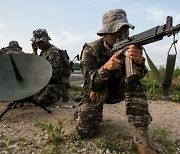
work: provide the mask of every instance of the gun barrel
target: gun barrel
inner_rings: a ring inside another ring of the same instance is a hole
[[[116,43],[114,44],[112,52],[116,51],[120,49],[122,49],[127,46],[131,44],[135,44],[140,46],[152,43],[158,41],[162,40],[164,36],[168,36],[168,37],[177,33],[180,31],[180,24],[177,25],[169,28],[166,28],[166,23],[165,25],[159,26],[154,27],[150,29],[140,33],[132,36],[127,39],[124,40]]]
[[[174,33],[178,33],[180,30],[180,24],[177,25],[173,27],[172,28],[172,32]]]

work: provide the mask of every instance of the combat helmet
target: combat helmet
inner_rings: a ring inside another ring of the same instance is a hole
[[[51,40],[51,39],[48,34],[46,30],[44,29],[37,29],[33,31],[33,39],[32,37],[31,41],[36,42],[42,41],[47,42],[50,40]]]
[[[17,47],[22,50],[22,47],[20,47],[18,42],[14,40],[13,40],[9,42],[9,47]]]

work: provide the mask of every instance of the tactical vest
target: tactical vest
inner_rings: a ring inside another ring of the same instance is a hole
[[[79,58],[82,58],[83,51],[86,46],[90,47],[92,50],[92,54],[95,58],[96,56],[96,59],[98,63],[99,67],[101,67],[107,60],[108,59],[111,57],[104,54],[106,50],[103,43],[103,38],[101,38],[91,43],[85,43],[83,47],[82,54],[81,52],[81,57]]]
[[[97,95],[97,97],[99,92],[102,97],[101,93],[105,93],[107,94],[102,96],[105,97],[106,97],[106,103],[111,103],[109,104],[116,103],[123,100],[124,98],[125,79],[125,70],[123,69],[120,70],[114,70],[110,72],[110,77],[107,82],[107,84],[104,88],[99,91],[96,91]],[[112,54],[113,53],[108,52],[104,46],[103,38],[101,38],[91,43],[86,43],[83,48],[83,49],[88,46],[88,47],[92,48],[91,53],[95,58],[97,61],[98,66],[99,64],[99,69],[103,65],[111,58]],[[85,79],[86,85],[85,83],[85,87],[84,87],[88,94],[89,89],[91,91],[90,87],[88,86],[91,84],[87,83],[92,81]],[[81,60],[82,58],[83,50],[81,54]]]

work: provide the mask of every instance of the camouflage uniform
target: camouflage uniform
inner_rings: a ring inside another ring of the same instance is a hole
[[[23,52],[22,49],[22,47],[20,47],[18,42],[14,40],[9,42],[9,46],[4,48],[0,49],[0,57],[6,57],[8,53],[9,54],[14,53],[19,53]]]
[[[103,65],[109,60],[113,53],[110,52],[112,48],[109,47],[103,37],[91,43],[86,43],[83,48],[81,56],[82,72],[85,78],[84,88],[83,93],[83,99],[80,104],[75,114],[75,117],[77,121],[76,129],[83,139],[83,137],[92,137],[97,130],[99,125],[102,120],[103,114],[102,115],[103,108],[103,104],[108,103],[117,103],[125,100],[126,106],[126,115],[127,113],[129,123],[136,127],[144,127],[148,126],[152,119],[148,109],[148,103],[142,86],[139,80],[145,75],[147,70],[144,63],[140,66],[137,66],[137,70],[139,70],[139,75],[135,78],[130,80],[126,78],[125,69],[124,64],[121,69],[117,70],[109,71],[104,69]],[[113,10],[109,12],[103,16],[103,21],[108,23],[109,14],[113,14],[109,17],[112,18],[116,15],[118,16],[118,21],[115,16],[115,20],[112,24],[102,27],[104,28],[97,33],[99,36],[103,36],[104,33],[113,33],[120,29],[123,25],[127,25],[131,28],[135,27],[128,23],[126,18],[126,14],[123,10],[119,9],[117,10]],[[95,99],[93,100],[90,99],[90,94],[92,91],[95,95]],[[106,23],[103,24],[106,25]]]
[[[40,55],[48,60],[52,66],[52,70],[53,70],[52,76],[49,82],[45,87],[43,90],[42,90],[37,94],[35,96],[37,103],[41,104],[45,106],[52,104],[59,100],[62,97],[64,89],[69,89],[69,77],[71,72],[70,71],[70,66],[67,53],[65,50],[61,50],[51,44],[49,44],[49,48],[45,51],[41,51]],[[47,42],[50,40],[51,40],[46,30],[44,29],[38,29],[33,31],[33,38],[30,40],[35,42],[42,41]]]

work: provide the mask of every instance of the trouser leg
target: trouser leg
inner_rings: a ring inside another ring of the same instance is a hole
[[[75,114],[75,119],[77,122],[76,126],[76,130],[82,138],[91,137],[95,134],[101,121],[103,116],[102,115],[103,105],[96,106],[96,105],[91,102],[90,103],[88,99],[84,100],[83,99],[80,105]]]
[[[128,84],[125,95],[126,109],[126,113],[128,117],[128,120],[130,124],[136,127],[144,127],[148,126],[151,122],[152,121],[152,117],[149,112],[148,106],[148,102],[146,96],[146,95],[140,82],[141,81],[135,80],[134,81]]]
[[[35,102],[43,106],[48,106],[53,104],[59,100],[61,96],[61,93],[57,92],[59,91],[54,90],[51,88],[47,88],[43,90],[42,90],[38,96],[37,96],[35,100],[37,101]]]
[[[136,130],[136,131],[133,137],[133,142],[139,154],[156,154],[155,150],[151,147],[148,135],[148,126],[151,122],[152,121],[152,117],[149,112],[148,106],[148,102],[146,96],[146,95],[141,84],[139,80],[134,80],[134,81],[128,84],[127,89],[125,96],[126,108],[126,113],[128,117],[128,120],[131,125],[135,126]]]

